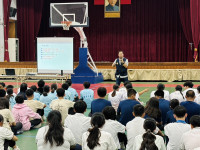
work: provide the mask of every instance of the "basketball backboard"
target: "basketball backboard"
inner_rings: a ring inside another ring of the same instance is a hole
[[[63,27],[63,24],[60,22],[66,21],[70,21],[72,22],[70,26],[73,27],[88,27],[89,25],[88,8],[88,3],[86,2],[78,2],[76,3],[51,3],[50,6],[50,27]]]

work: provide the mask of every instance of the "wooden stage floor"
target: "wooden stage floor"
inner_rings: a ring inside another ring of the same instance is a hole
[[[128,69],[200,69],[200,63],[198,62],[130,62],[129,65]],[[0,64],[0,68],[37,68],[37,62],[1,62]],[[112,62],[95,62],[96,65],[98,69],[115,69],[111,67],[112,63]],[[74,65],[75,69],[78,65],[78,62],[75,62]]]

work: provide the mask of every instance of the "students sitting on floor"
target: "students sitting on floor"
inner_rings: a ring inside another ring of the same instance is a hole
[[[18,139],[13,133],[13,132],[8,129],[4,127],[3,126],[4,119],[2,115],[0,113],[0,149],[2,150],[6,150],[9,148],[7,147],[12,147],[13,149],[14,150],[21,150],[17,147],[19,146],[16,146],[16,142]]]
[[[166,117],[165,124],[176,122],[176,119],[174,117],[174,108],[177,106],[179,106],[179,101],[176,99],[172,99],[170,102],[170,109],[172,109],[168,111]]]
[[[166,149],[163,138],[161,136],[153,134],[156,129],[156,122],[155,120],[151,118],[147,118],[144,122],[144,125],[143,126],[146,132],[146,133],[138,135],[137,137],[136,135],[133,145],[133,149],[131,150],[166,150]]]
[[[40,99],[40,94],[41,93],[37,92],[37,88],[36,85],[33,85],[29,88],[32,89],[34,92],[34,98],[32,99],[37,100],[39,101]]]
[[[190,125],[185,122],[185,120],[187,116],[186,109],[182,106],[178,106],[174,108],[174,118],[176,118],[176,122],[167,124],[164,128],[165,135],[169,138],[169,141],[167,145],[167,149],[170,150],[178,150],[180,149],[181,139],[181,138],[183,134],[191,129]]]
[[[71,80],[67,80],[66,82],[69,86],[68,91],[71,93],[70,100],[73,101],[76,99],[78,99],[78,95],[77,91],[73,88],[72,87],[72,81]]]
[[[186,93],[186,99],[187,101],[181,103],[180,105],[184,106],[186,108],[188,116],[187,115],[188,121],[189,121],[192,116],[195,115],[200,115],[200,105],[194,102],[195,96],[195,92],[192,90],[188,90]]]
[[[192,90],[194,91],[196,97],[198,94],[197,89],[195,89],[193,88],[194,84],[190,81],[186,81],[183,86],[184,86],[185,90],[182,92],[184,97],[186,96],[187,91]]]
[[[46,106],[45,104],[40,102],[41,101],[33,100],[34,96],[34,91],[32,89],[28,89],[26,92],[26,95],[27,99],[28,100],[24,101],[24,105],[25,104],[32,110],[36,113],[37,113],[42,117],[44,114],[44,109]]]
[[[120,123],[117,121],[116,120],[116,113],[115,109],[111,106],[108,106],[103,109],[103,113],[106,120],[105,119],[105,123],[102,129],[102,130],[111,134],[116,144],[118,150],[119,149],[121,148],[120,143],[121,142],[125,142],[124,146],[125,145],[127,144],[127,139],[125,133],[125,126]],[[121,136],[122,137],[123,137],[122,141],[119,142]],[[119,134],[119,139],[118,137]]]
[[[3,127],[7,128],[8,129],[13,131],[15,135],[22,133],[22,132],[19,131],[22,129],[22,124],[18,121],[16,122],[18,123],[16,123],[13,115],[9,108],[9,100],[5,98],[0,98],[0,113],[3,117],[4,118]]]
[[[197,93],[199,94],[197,94],[195,99],[194,102],[197,102],[195,103],[200,104],[200,86],[197,87]]]
[[[162,118],[162,123],[164,126],[165,122],[167,113],[170,109],[170,105],[169,101],[164,99],[164,92],[162,90],[158,90],[155,92],[155,96],[158,100],[159,98],[159,108],[161,112]]]
[[[51,110],[50,105],[50,104],[52,100],[51,100],[49,96],[50,88],[48,85],[45,85],[43,89],[43,93],[40,97],[40,102],[45,104],[46,106],[44,109],[44,114],[46,118]]]
[[[181,85],[177,85],[175,88],[175,92],[171,93],[170,96],[170,100],[175,99],[177,99],[179,102],[180,103],[184,101],[185,101],[185,97],[183,95],[182,90],[182,86]]]
[[[169,96],[169,91],[165,90],[165,85],[161,83],[160,82],[157,86],[157,90],[160,90],[164,92],[164,97],[162,97],[166,100],[170,100],[170,96],[169,98],[170,94]],[[150,97],[155,97],[155,92],[157,91],[152,91],[150,95]]]
[[[116,111],[117,111],[119,104],[122,99],[122,94],[123,93],[119,92],[119,87],[116,83],[114,86],[113,84],[113,91],[108,94],[108,101],[110,101],[112,105],[112,106],[115,110]]]
[[[7,91],[6,99],[7,98],[9,100],[11,108],[14,108],[12,107],[16,104],[15,97],[17,96],[14,96],[13,89],[12,88],[8,88]]]
[[[68,114],[68,109],[74,106],[74,102],[73,102],[69,100],[64,99],[65,94],[65,90],[61,88],[60,88],[56,90],[57,94],[58,99],[57,100],[53,100],[50,105],[50,108],[53,110],[57,110],[61,113],[62,117],[62,125],[64,125],[64,122]]]
[[[24,100],[27,100],[26,94],[26,90],[29,88],[27,88],[27,84],[26,83],[22,83],[20,86],[20,90],[18,94],[16,95],[19,96],[23,96]]]
[[[144,110],[144,106],[140,105],[142,104],[138,104],[134,106],[133,111],[133,115],[135,118],[127,123],[126,125],[126,129],[127,133],[128,143],[126,147],[126,150],[131,150],[133,149],[133,145],[135,137],[138,135],[146,133],[145,132],[145,128],[144,130],[143,125],[145,120],[144,117],[145,115]]]
[[[99,97],[99,98],[92,101],[91,106],[91,114],[93,114],[97,112],[102,112],[105,107],[107,106],[111,106],[111,102],[105,99],[105,97],[107,93],[107,92],[106,88],[102,87],[99,87],[97,91],[97,93]]]
[[[41,96],[43,92],[43,88],[45,85],[45,81],[41,79],[41,81],[40,79],[37,83],[38,86],[37,91]]]
[[[121,101],[118,108],[117,115],[120,116],[119,122],[123,124],[125,127],[126,125],[126,124],[134,118],[133,114],[132,116],[133,108],[136,104],[141,104],[137,101],[136,101],[135,97],[136,95],[136,91],[133,89],[129,89],[128,92],[128,99],[126,100]]]
[[[10,89],[14,90],[14,86],[12,85],[7,85],[5,89],[7,91],[9,89]],[[15,94],[13,90],[13,96],[16,97],[17,96],[16,92]]]
[[[52,100],[58,99],[56,91],[57,89],[57,84],[52,84],[51,87],[51,91],[48,95],[48,97]]]
[[[65,84],[62,84],[62,88],[65,90],[65,94],[64,99],[69,100],[70,100],[70,95],[72,94],[68,91],[69,85],[67,83],[63,83]]]
[[[85,102],[81,100],[77,101],[74,105],[74,109],[75,113],[74,115],[69,115],[66,117],[64,126],[67,128],[69,128],[72,132],[76,140],[77,148],[81,149],[80,146],[81,148],[82,141],[82,137],[83,133],[84,133],[91,127],[90,123],[91,119],[90,117],[86,117],[84,114],[86,111],[87,106]]]
[[[83,134],[82,139],[82,149],[85,150],[116,150],[117,148],[117,147],[113,138],[111,134],[107,132],[100,130],[104,125],[105,123],[105,118],[103,114],[101,113],[94,113],[91,119],[91,124],[92,128],[91,128],[86,132]]]
[[[126,91],[121,92],[122,94],[122,100],[124,100],[128,99],[128,95],[127,94],[129,89],[133,89],[133,87],[131,83],[127,83],[125,87],[126,89]],[[139,94],[140,93],[136,92],[135,98],[138,102],[139,100]]]
[[[71,129],[65,128],[63,127],[61,123],[62,120],[61,113],[58,111],[55,110],[50,112],[47,118],[48,124],[48,125],[43,127],[38,130],[36,137],[36,141],[38,150],[60,150],[70,150],[70,147],[74,145],[75,145],[75,140],[74,136],[70,130]]]
[[[199,115],[195,115],[191,117],[190,121],[191,127],[192,129],[189,131],[183,134],[182,138],[181,139],[181,149],[188,150],[199,150],[200,146],[200,141],[199,143],[200,135],[200,117]],[[195,149],[196,148],[198,149]]]
[[[86,102],[88,110],[89,109],[91,108],[91,104],[94,99],[94,91],[92,89],[88,89],[90,88],[90,82],[87,82],[87,81],[83,83],[84,88],[85,89],[81,91],[80,94],[80,99],[81,99]]]
[[[18,96],[15,98],[16,102],[16,106],[15,104],[12,110],[12,112],[14,116],[16,122],[21,122],[23,126],[22,130],[23,129],[24,131],[31,130],[29,129],[40,127],[41,125],[40,123],[42,122],[41,117],[38,113],[33,112],[25,103],[24,105],[24,97],[22,96]]]

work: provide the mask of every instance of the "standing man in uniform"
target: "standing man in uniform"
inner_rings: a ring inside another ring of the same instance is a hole
[[[128,64],[128,59],[125,58],[123,52],[124,51],[119,51],[118,54],[119,58],[115,59],[114,64],[113,62],[112,67],[115,67],[116,65],[116,74],[115,72],[116,80],[116,84],[120,86],[121,81],[122,82],[124,82],[128,81],[128,76],[127,72]]]

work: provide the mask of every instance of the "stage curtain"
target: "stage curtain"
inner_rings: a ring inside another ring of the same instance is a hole
[[[40,24],[42,15],[43,5],[43,0],[18,0],[17,3],[17,15],[18,19],[17,24],[17,35],[19,39],[19,49],[20,49],[19,53],[20,61],[36,61],[36,38],[38,34],[40,28]]]
[[[114,61],[119,50],[123,50],[126,58],[127,58],[132,62],[183,62],[192,61],[192,54],[188,56],[188,44],[183,31],[179,15],[177,1],[173,0],[134,0],[131,5],[121,5],[121,18],[117,19],[104,19],[104,5],[94,5],[94,1],[82,0],[76,0],[81,2],[85,1],[89,3],[89,17],[90,21],[89,28],[83,28],[87,37],[89,49],[94,61]],[[34,14],[33,10],[34,6],[32,0],[26,2],[26,0],[19,0],[18,5],[18,35],[20,39],[20,61],[29,61],[36,60],[35,55],[35,43],[34,41],[36,36],[33,36],[33,23]],[[80,39],[78,33],[72,28],[68,31],[63,31],[62,28],[49,28],[50,3],[66,2],[66,0],[44,0],[42,18],[38,37],[74,37],[74,61],[78,61],[79,46]],[[41,6],[42,1],[35,0],[37,4],[37,8]],[[37,17],[38,21],[41,19]]]
[[[194,46],[194,57],[196,63],[198,60],[198,46],[200,42],[200,1],[198,0],[190,0],[190,5],[191,19],[191,23],[192,31]]]
[[[9,62],[9,58],[8,43],[8,38],[9,24],[9,20],[10,8],[11,0],[3,0],[4,16],[4,44],[5,48],[4,55],[4,61],[5,61]]]
[[[183,31],[188,42],[188,54],[191,62],[192,60],[193,62],[192,54],[193,56],[193,42],[192,33],[191,22],[190,7],[190,0],[177,0],[178,4],[180,18],[182,26]]]

